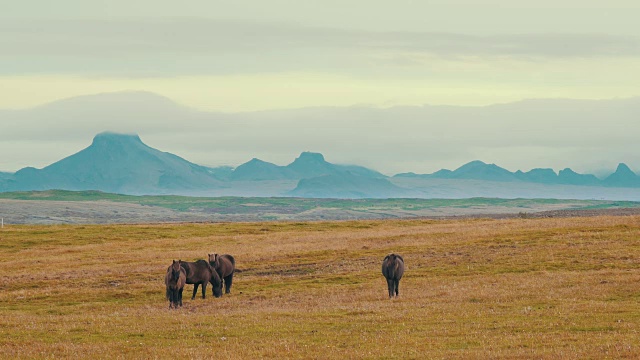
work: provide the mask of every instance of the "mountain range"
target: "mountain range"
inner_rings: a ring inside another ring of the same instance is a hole
[[[620,163],[614,173],[601,180],[595,176],[590,174],[578,174],[568,167],[556,173],[553,169],[546,168],[546,169],[539,168],[524,172],[519,170],[515,172],[511,172],[494,164],[487,164],[481,161],[477,160],[468,163],[453,171],[445,169],[440,170],[431,174],[402,173],[394,176],[397,177],[402,177],[432,179],[462,179],[507,182],[526,182],[546,184],[555,184],[585,186],[628,187],[640,187],[640,176],[636,175],[626,164]]]
[[[138,135],[105,132],[95,136],[90,146],[74,154],[41,169],[26,167],[14,173],[0,173],[0,192],[56,189],[69,190],[91,190],[127,194],[234,195],[357,198],[425,197],[448,196],[438,189],[449,188],[454,197],[463,197],[467,194],[484,196],[500,189],[511,189],[510,194],[527,194],[531,197],[556,197],[560,194],[577,194],[575,198],[619,198],[640,196],[640,178],[625,164],[619,164],[616,171],[602,180],[593,175],[577,173],[568,168],[557,173],[551,169],[536,169],[526,172],[511,172],[494,164],[472,161],[454,170],[443,169],[431,174],[404,173],[389,177],[365,167],[354,165],[340,165],[327,162],[321,153],[304,152],[287,166],[281,166],[254,158],[236,168],[228,167],[211,168],[195,164],[173,154],[152,148],[143,143]],[[491,189],[488,193],[475,194],[478,188]],[[529,189],[518,193],[516,189]],[[619,189],[612,192],[606,189]]]

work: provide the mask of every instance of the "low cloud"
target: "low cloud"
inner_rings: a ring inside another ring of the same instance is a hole
[[[145,93],[123,93],[83,97],[29,110],[0,111],[0,123],[7,124],[0,133],[0,153],[21,155],[10,159],[5,156],[2,170],[14,170],[26,166],[45,166],[88,146],[93,136],[102,131],[137,133],[150,146],[173,153],[203,165],[238,165],[254,157],[284,165],[290,162],[302,151],[322,152],[330,162],[365,165],[388,174],[410,171],[424,173],[444,168],[454,169],[466,162],[477,159],[498,164],[511,170],[551,167],[557,170],[569,167],[579,171],[613,168],[619,162],[625,162],[634,169],[640,170],[640,156],[628,149],[635,149],[640,126],[636,115],[640,113],[640,98],[617,100],[534,100],[480,107],[442,106],[413,106],[379,109],[368,107],[322,107],[291,110],[252,112],[229,114],[196,111],[173,104],[168,99]],[[45,151],[45,143],[53,150]]]
[[[23,21],[4,19],[0,24],[0,46],[3,50],[0,60],[0,74],[56,74],[60,73],[107,76],[172,76],[206,74],[211,75],[263,72],[296,71],[356,71],[364,66],[389,65],[388,58],[445,57],[506,57],[529,60],[582,57],[640,57],[640,37],[602,34],[535,34],[480,36],[461,34],[418,32],[382,32],[306,26],[294,23],[217,20],[201,18],[177,18],[172,19],[56,20],[37,20]],[[395,66],[406,66],[411,63],[396,61]]]

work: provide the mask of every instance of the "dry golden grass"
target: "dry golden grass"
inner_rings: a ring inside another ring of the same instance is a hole
[[[640,217],[601,217],[593,218],[433,221],[408,220],[398,221],[87,226],[11,226],[0,230],[0,335],[0,356],[4,358],[167,358],[171,357],[241,359],[278,358],[330,359],[335,358],[384,358],[603,359],[640,358]],[[232,294],[215,300],[208,289],[207,299],[190,300],[192,285],[186,285],[182,310],[169,310],[164,295],[164,272],[173,259],[191,260],[203,258],[210,252],[234,254],[241,273],[236,274]],[[391,251],[403,254],[408,268],[400,285],[400,299],[390,300],[379,268],[383,257]]]

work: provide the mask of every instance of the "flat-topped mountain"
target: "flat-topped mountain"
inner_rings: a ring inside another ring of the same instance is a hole
[[[116,193],[137,194],[168,193],[176,191],[205,189],[222,186],[222,182],[213,176],[207,168],[192,163],[178,156],[157,150],[144,144],[137,135],[126,135],[110,133],[101,133],[94,138],[92,144],[79,152],[41,169],[27,168],[19,170],[7,184],[8,190],[40,190],[53,189],[76,190],[97,190]]]

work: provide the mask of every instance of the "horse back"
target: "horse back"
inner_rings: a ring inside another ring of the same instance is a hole
[[[181,264],[186,276],[186,282],[190,284],[197,283],[205,282],[209,282],[211,275],[212,269],[208,262],[204,260],[198,260],[194,262],[182,262]]]
[[[224,277],[228,276],[233,273],[234,273],[235,269],[235,260],[233,256],[228,254],[224,254],[219,256],[218,261],[216,268],[219,274]]]
[[[402,276],[404,272],[404,261],[402,256],[395,254],[389,254],[384,258],[382,266],[382,272],[384,276],[388,279],[394,279],[399,280]]]
[[[226,259],[229,263],[233,273],[233,270],[235,270],[235,260],[233,256],[229,254],[228,254],[221,255],[221,258]]]

